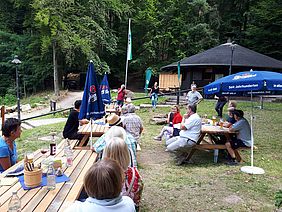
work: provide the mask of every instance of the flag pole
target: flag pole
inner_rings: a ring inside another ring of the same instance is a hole
[[[127,83],[128,67],[128,61],[132,59],[132,55],[131,50],[132,50],[131,43],[131,31],[130,26],[131,22],[131,18],[129,18],[128,33],[128,39],[127,48],[126,63],[125,81],[125,88],[127,87]]]

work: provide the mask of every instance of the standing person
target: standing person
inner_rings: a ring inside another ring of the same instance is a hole
[[[17,160],[17,147],[15,141],[15,139],[19,138],[21,134],[21,123],[18,119],[12,118],[8,118],[4,123],[2,127],[2,135],[0,138],[0,173],[1,173],[15,164],[16,164]]]
[[[236,160],[235,154],[234,150],[239,148],[242,147],[250,147],[251,145],[251,130],[250,126],[248,122],[244,117],[244,112],[241,110],[234,110],[233,113],[236,121],[229,129],[229,131],[233,133],[236,132],[237,136],[236,137],[232,137],[231,140],[225,143],[227,150],[231,157],[231,161],[226,164],[230,165],[237,165],[238,163]]]
[[[157,82],[155,82],[152,88],[151,88],[149,96],[150,96],[152,103],[152,107],[154,111],[155,109],[157,104],[159,91],[159,87]]]
[[[81,141],[84,136],[85,135],[79,134],[78,133],[78,129],[79,125],[86,124],[89,122],[87,119],[79,120],[78,118],[82,101],[80,100],[76,100],[74,103],[74,108],[70,113],[69,115],[63,131],[63,136],[64,138],[73,139],[77,139]]]
[[[121,196],[121,194],[124,178],[124,174],[122,169],[120,165],[115,161],[110,159],[106,159],[97,162],[93,164],[93,165],[85,175],[83,184],[86,192],[89,197],[83,202],[75,201],[71,206],[66,209],[66,212],[94,211],[113,212],[125,212],[123,211],[131,212],[135,212],[134,203],[131,198],[125,196]]]
[[[224,105],[227,103],[227,98],[225,96],[221,95],[216,96],[215,94],[215,99],[217,99],[217,103],[216,104],[215,109],[218,115],[218,117],[222,118],[222,114]]]
[[[173,137],[166,141],[167,148],[166,151],[173,151],[185,146],[191,146],[195,145],[198,140],[200,134],[202,123],[201,124],[201,119],[197,113],[196,114],[197,108],[195,104],[192,104],[187,106],[187,114],[184,114],[183,117],[180,127],[181,131],[180,130],[179,136]]]
[[[131,167],[129,166],[130,162],[130,155],[126,144],[123,139],[117,137],[113,137],[107,144],[104,150],[103,155],[103,159],[108,158],[112,159],[118,162],[119,164],[122,168],[125,174],[124,183],[122,191],[122,195],[125,196],[129,196],[134,201],[136,210],[138,211],[142,193],[143,189],[143,182],[141,177],[136,167]]]
[[[189,91],[186,98],[187,100],[188,105],[189,105],[193,104],[198,105],[203,99],[202,95],[196,90],[196,84],[191,84],[191,91]]]
[[[117,100],[117,104],[120,108],[121,107],[123,106],[126,93],[125,85],[123,83],[120,88],[118,90]]]
[[[138,143],[139,143],[141,134],[144,128],[143,125],[141,118],[135,113],[135,107],[132,103],[127,105],[128,114],[125,116],[124,117],[122,122],[123,124],[123,126],[126,131],[127,132],[131,134],[137,142]]]

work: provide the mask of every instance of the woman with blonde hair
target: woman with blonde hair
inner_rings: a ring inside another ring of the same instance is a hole
[[[143,189],[143,183],[138,171],[136,167],[131,167],[129,166],[130,162],[130,154],[127,146],[123,139],[122,139],[118,137],[114,137],[108,141],[103,153],[103,159],[108,158],[112,159],[117,161],[123,169],[125,174],[125,178],[123,187],[122,191],[122,195],[127,196],[128,196],[134,200],[136,210],[138,211],[142,193]]]

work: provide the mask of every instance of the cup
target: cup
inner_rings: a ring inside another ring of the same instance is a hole
[[[216,117],[214,116],[212,116],[212,125],[215,126],[216,124]]]
[[[224,122],[221,118],[219,122],[220,128],[221,129],[223,129],[223,126]]]

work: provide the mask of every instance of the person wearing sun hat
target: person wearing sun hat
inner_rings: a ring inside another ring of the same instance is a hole
[[[110,115],[106,117],[106,123],[109,125],[110,129],[97,140],[93,145],[93,150],[97,153],[101,153],[104,149],[107,143],[110,139],[111,138],[121,134],[123,135],[117,137],[122,137],[127,145],[131,153],[132,160],[132,164],[130,165],[137,167],[136,152],[137,142],[131,134],[125,131],[123,127],[122,118],[119,116],[115,114],[110,114]],[[112,130],[111,129],[112,127],[116,128]]]
[[[201,94],[196,90],[196,86],[197,88],[196,84],[192,83],[194,84],[191,84],[191,91],[189,91],[186,98],[187,100],[188,105],[189,105],[193,104],[198,105],[203,98]]]

